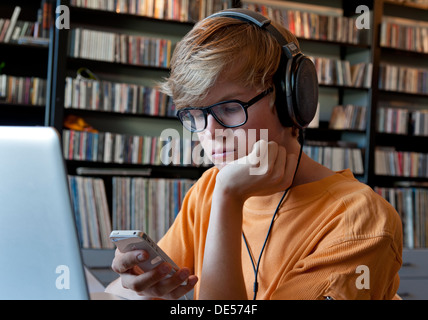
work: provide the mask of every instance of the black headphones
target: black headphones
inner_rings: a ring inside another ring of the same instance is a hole
[[[283,126],[288,127],[295,126],[300,129],[307,127],[314,117],[317,109],[318,99],[318,82],[317,73],[314,64],[309,58],[302,54],[298,47],[292,42],[288,43],[279,31],[272,25],[270,20],[258,13],[250,10],[238,8],[224,10],[216,13],[206,18],[219,17],[229,17],[248,22],[266,30],[276,38],[282,48],[280,64],[274,76],[274,82],[276,94],[276,100],[275,102],[279,118]]]

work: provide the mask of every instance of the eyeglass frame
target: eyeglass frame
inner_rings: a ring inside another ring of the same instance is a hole
[[[216,121],[221,125],[226,128],[234,128],[239,127],[245,124],[248,120],[248,114],[247,109],[265,97],[274,90],[271,87],[260,93],[255,97],[251,99],[247,102],[243,102],[239,100],[235,99],[223,101],[214,104],[209,106],[203,107],[188,107],[181,109],[176,112],[176,116],[180,121],[184,127],[188,130],[193,133],[201,132],[205,130],[208,124],[208,114],[211,114]],[[215,114],[215,113],[210,110],[216,106],[227,103],[236,103],[240,105],[244,111],[245,115],[245,121],[239,124],[235,125],[227,125],[222,122]],[[192,130],[186,127],[183,121],[180,117],[180,113],[184,111],[188,111],[189,110],[201,110],[203,113],[205,121],[205,124],[203,129],[196,130]]]

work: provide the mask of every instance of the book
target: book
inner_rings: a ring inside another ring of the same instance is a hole
[[[64,108],[70,108],[122,113],[141,114],[156,116],[169,117],[175,117],[175,109],[170,98],[155,88],[126,83],[119,83],[101,80],[79,79],[68,77],[66,79]]]
[[[409,126],[409,117],[410,113],[409,109],[404,108],[388,107],[379,107],[377,110],[377,131],[384,133],[407,134]]]
[[[11,38],[17,22],[17,20],[21,11],[21,7],[20,6],[16,6],[14,10],[11,18],[5,35],[3,41],[6,43],[10,42],[10,40]]]
[[[380,39],[380,46],[394,48],[409,51],[428,53],[428,24],[421,21],[410,20],[401,18],[396,18],[385,16],[381,24]]]
[[[5,19],[4,24],[3,22],[3,27],[0,33],[0,42],[4,42],[4,39],[8,30],[10,22],[10,19]]]
[[[363,174],[364,172],[362,153],[361,149],[352,144],[347,144],[343,142],[337,143],[318,141],[307,141],[303,148],[303,150],[309,157],[334,171],[340,171],[348,168],[355,174]]]
[[[53,4],[50,1],[42,0],[41,5],[42,16],[41,21],[41,37],[44,38],[49,38],[49,30],[53,22],[52,8]]]
[[[428,109],[424,109],[426,110],[412,110],[410,113],[410,133],[416,136],[428,136]]]
[[[4,98],[5,102],[13,104],[22,104],[38,106],[44,106],[46,102],[46,86],[47,84],[46,79],[43,79],[35,77],[19,77],[7,75],[2,74],[4,75],[0,75],[0,98]]]
[[[402,221],[403,227],[403,246],[410,249],[417,248],[428,248],[428,189],[414,186],[415,187],[401,187],[389,188],[375,186],[374,190],[388,201],[398,212]]]
[[[398,151],[393,147],[375,147],[375,174],[380,175],[412,177],[421,177],[428,178],[428,153],[423,153],[404,151]]]
[[[367,44],[367,31],[363,29],[358,29],[355,27],[356,23],[356,17],[346,17],[341,10],[339,12],[333,8],[298,3],[288,2],[281,3],[280,1],[263,4],[263,2],[246,0],[242,2],[242,7],[248,9],[259,12],[270,17],[274,21],[288,29],[297,37],[318,40],[356,44]]]
[[[119,14],[131,14],[149,17],[157,19],[172,20],[184,22],[195,22],[200,20],[215,12],[232,7],[233,1],[231,0],[136,0],[129,2],[128,0],[106,1],[91,1],[71,0],[70,3],[73,6],[115,12]]]
[[[211,165],[210,161],[204,154],[200,155],[200,146],[199,141],[186,137],[180,138],[178,132],[176,137],[166,137],[144,136],[127,135],[109,132],[92,132],[63,129],[63,154],[65,159],[69,160],[88,161],[106,163],[120,163],[127,164],[154,165],[161,166],[165,165],[184,166],[207,166]]]
[[[331,115],[329,123],[329,129],[341,129],[360,130],[362,131],[366,129],[366,117],[367,107],[363,106],[357,106],[351,104],[343,105],[334,106]]]
[[[102,179],[98,178],[75,176],[69,175],[68,179],[72,203],[74,209],[76,224],[81,246],[82,248],[105,249],[111,249],[114,247],[108,237],[112,230],[110,216],[110,212],[108,206],[104,182]]]
[[[79,27],[71,30],[70,35],[69,57],[126,64],[164,68],[169,68],[171,53],[171,40],[151,37],[124,34],[87,29]]]
[[[381,63],[379,67],[379,76],[378,81],[379,85],[379,89],[390,91],[402,92],[428,95],[428,86],[426,85],[428,82],[428,69],[410,67],[392,64]]]
[[[362,62],[351,65],[349,61],[322,57],[309,57],[313,62],[317,71],[318,80],[320,84],[329,85],[335,85],[351,87],[356,87],[369,88],[371,85],[372,67],[372,63],[368,63]]]

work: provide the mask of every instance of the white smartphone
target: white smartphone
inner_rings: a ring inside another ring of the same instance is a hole
[[[145,272],[150,270],[154,268],[163,262],[167,262],[172,265],[173,268],[168,276],[170,276],[178,270],[179,268],[165,252],[145,233],[139,230],[115,230],[111,232],[110,237],[111,240],[122,253],[128,252],[134,250],[145,250],[149,255],[149,259],[137,265],[141,270]]]

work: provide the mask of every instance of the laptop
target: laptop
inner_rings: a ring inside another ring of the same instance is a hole
[[[21,300],[34,299],[50,299],[90,299],[85,268],[82,259],[68,185],[66,170],[61,150],[59,133],[54,129],[49,127],[0,127],[0,287],[0,299],[17,299]]]

